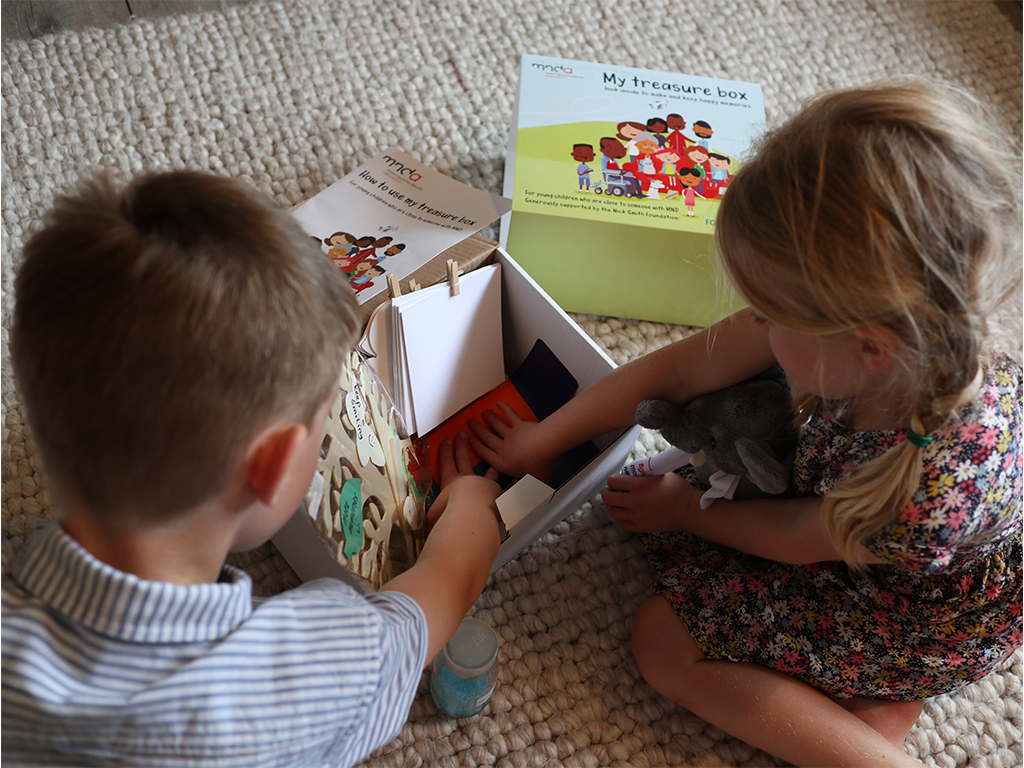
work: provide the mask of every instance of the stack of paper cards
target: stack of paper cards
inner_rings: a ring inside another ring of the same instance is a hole
[[[475,399],[495,388],[505,380],[501,318],[501,267],[496,264],[482,267],[458,278],[457,291],[449,281],[392,299],[388,313],[387,350],[380,349],[381,334],[376,334],[377,369],[389,389],[410,433],[424,435]],[[386,366],[385,360],[391,363],[386,375],[380,370]]]

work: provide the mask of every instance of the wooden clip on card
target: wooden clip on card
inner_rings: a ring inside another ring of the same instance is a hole
[[[446,263],[448,279],[451,289],[451,296],[457,296],[460,294],[459,275],[459,267],[457,262],[453,259],[448,259]]]

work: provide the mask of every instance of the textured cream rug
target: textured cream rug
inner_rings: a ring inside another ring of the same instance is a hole
[[[55,194],[98,167],[125,177],[144,169],[182,165],[244,177],[288,206],[307,199],[391,143],[465,183],[499,193],[519,55],[528,52],[754,82],[763,87],[769,124],[794,111],[801,99],[823,88],[857,84],[895,74],[933,75],[971,87],[988,99],[1011,137],[1021,140],[1022,37],[991,2],[706,0],[399,2],[335,1],[254,4],[226,12],[186,16],[5,44],[2,51],[3,535],[25,537],[36,519],[53,516],[35,447],[27,433],[8,355],[12,276],[22,242]],[[634,540],[616,528],[598,501],[585,505],[492,579],[473,612],[497,629],[502,642],[498,691],[481,715],[459,722],[440,716],[423,687],[400,738],[364,762],[368,766],[676,766],[774,765],[779,761],[730,737],[658,695],[640,679],[628,646],[633,612],[650,593],[651,574]],[[929,701],[906,745],[907,752],[937,766],[1021,766],[1021,652],[1002,670],[960,692]],[[579,316],[578,321],[618,363],[679,338],[684,328]],[[288,565],[267,545],[240,558],[265,594],[296,583]],[[637,456],[660,448],[647,433],[636,448]]]

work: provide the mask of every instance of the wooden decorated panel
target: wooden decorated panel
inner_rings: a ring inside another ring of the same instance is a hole
[[[319,510],[311,520],[321,540],[338,563],[366,581],[374,589],[410,567],[421,550],[425,536],[426,495],[431,485],[429,471],[421,458],[419,442],[406,433],[386,391],[375,375],[356,353],[351,353],[343,367],[338,397],[330,408],[317,469],[323,485],[310,501]]]

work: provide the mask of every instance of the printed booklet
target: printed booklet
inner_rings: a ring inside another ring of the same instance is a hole
[[[528,55],[524,55],[506,162],[504,195],[512,200],[512,213],[503,218],[501,241],[508,251],[565,311],[705,326],[739,306],[716,278],[710,251],[718,207],[755,138],[766,129],[762,91],[757,84]]]
[[[361,305],[387,288],[387,274],[403,279],[446,249],[491,223],[510,209],[510,200],[460,183],[421,163],[395,147],[389,147],[297,208],[293,213],[308,234],[319,242],[323,251],[345,272]]]

